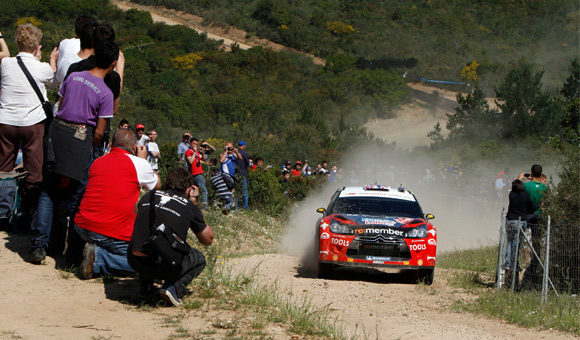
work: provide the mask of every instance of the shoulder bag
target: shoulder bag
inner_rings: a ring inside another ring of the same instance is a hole
[[[181,264],[182,258],[192,249],[185,241],[180,239],[171,229],[163,224],[155,228],[156,217],[155,214],[155,190],[150,192],[149,225],[150,235],[143,247],[145,253],[153,257],[157,257],[155,263],[168,265],[173,268],[178,268]]]
[[[48,127],[52,121],[54,117],[53,110],[53,105],[47,100],[45,100],[37,84],[23,62],[20,56],[16,56],[19,65],[23,71],[38,97],[41,103],[46,116],[45,125],[45,136],[48,129]]]

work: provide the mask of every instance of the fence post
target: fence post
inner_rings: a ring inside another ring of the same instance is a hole
[[[505,258],[505,246],[506,240],[505,225],[505,220],[504,215],[505,209],[504,207],[500,216],[500,236],[498,254],[498,260],[496,272],[496,291],[499,291],[501,289],[503,280],[503,272],[502,268],[503,262]]]
[[[513,263],[512,262],[511,292],[514,293],[515,291],[516,276],[518,275],[518,270],[517,272],[518,267],[519,257],[519,245],[520,247],[519,241],[520,237],[521,221],[521,217],[518,217],[518,224],[516,238],[514,241],[517,245],[515,250],[515,254],[513,253],[515,249],[511,249],[511,255]],[[510,243],[506,246],[510,247]]]
[[[541,301],[543,307],[547,304],[548,285],[549,275],[549,263],[550,241],[550,226],[551,218],[552,217],[548,216],[547,224],[546,241],[546,252],[545,256],[543,277],[542,288],[542,297]]]

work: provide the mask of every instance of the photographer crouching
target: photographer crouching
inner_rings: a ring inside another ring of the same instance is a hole
[[[175,168],[168,172],[164,191],[152,190],[144,195],[136,205],[137,215],[132,236],[128,248],[128,263],[135,272],[139,274],[140,288],[139,295],[144,296],[152,295],[157,292],[154,282],[156,279],[164,281],[159,293],[161,298],[175,306],[181,305],[181,299],[187,291],[186,287],[202,272],[206,265],[205,257],[201,252],[187,244],[187,233],[190,228],[202,245],[211,245],[214,238],[214,233],[210,226],[204,221],[203,215],[197,204],[199,193],[192,176],[188,171],[182,168]]]

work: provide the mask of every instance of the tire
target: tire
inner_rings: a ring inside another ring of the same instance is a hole
[[[419,269],[417,274],[418,278],[418,283],[422,282],[427,285],[431,285],[433,283],[434,279],[434,268],[430,268],[432,269]]]

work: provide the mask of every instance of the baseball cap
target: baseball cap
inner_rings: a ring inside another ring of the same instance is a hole
[[[238,145],[241,146],[245,146],[246,144],[247,143],[243,140],[239,141]]]
[[[286,164],[291,164],[290,160],[286,160],[285,163]]]
[[[303,165],[302,164],[302,162],[298,161],[296,161],[295,164]]]
[[[137,124],[136,127],[136,129],[145,129],[145,126],[142,124]]]

